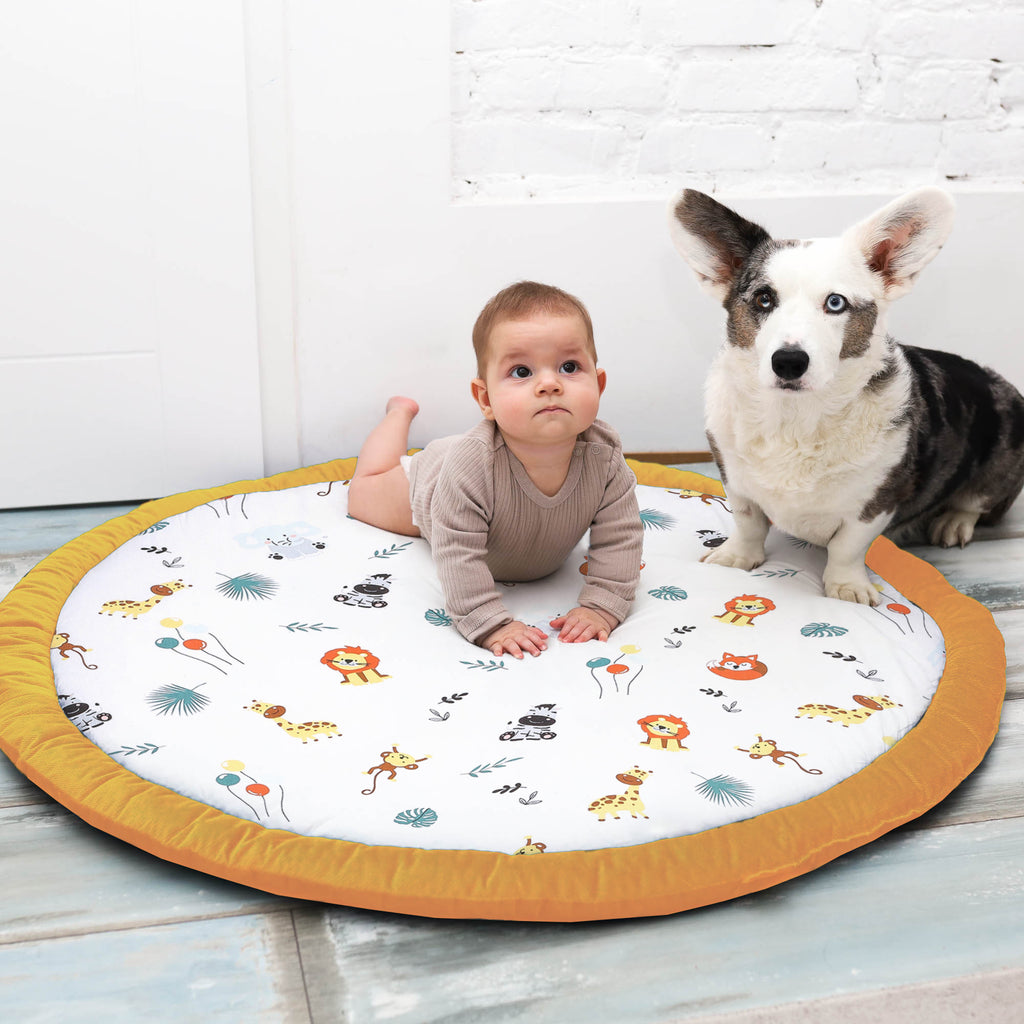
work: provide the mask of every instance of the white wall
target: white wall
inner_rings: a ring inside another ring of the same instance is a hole
[[[298,373],[274,389],[294,388],[303,463],[354,453],[393,392],[413,393],[424,407],[411,436],[416,445],[472,425],[470,325],[484,300],[512,280],[532,276],[576,291],[595,314],[600,354],[612,380],[601,410],[633,450],[703,448],[701,381],[722,334],[722,313],[705,297],[669,244],[663,207],[671,192],[686,184],[712,190],[783,236],[832,234],[892,196],[924,182],[948,185],[960,198],[960,219],[947,249],[894,311],[893,327],[905,341],[953,349],[998,367],[1024,388],[1024,353],[1001,303],[1021,285],[1014,252],[1024,224],[1021,166],[1022,18],[1014,3],[980,0],[965,16],[948,0],[916,0],[890,12],[886,1],[788,0],[701,5],[660,0],[399,0],[353,13],[330,0],[258,0],[264,27],[283,22],[279,74],[265,71],[260,87],[286,97],[285,137],[279,144],[280,112],[254,124],[254,153],[288,152],[287,168],[274,163],[274,197],[284,174],[291,186],[290,223],[261,233],[257,249],[283,264],[282,245],[290,248],[292,335],[284,331],[272,350],[294,343]],[[920,88],[910,71],[928,73]]]
[[[472,425],[470,326],[485,299],[512,280],[534,276],[576,291],[591,307],[610,384],[601,410],[634,450],[702,447],[700,383],[721,336],[722,312],[704,297],[668,242],[664,200],[681,185],[704,187],[784,235],[832,233],[893,194],[926,181],[950,185],[961,205],[954,237],[913,294],[896,306],[894,326],[909,341],[951,348],[997,366],[1024,388],[1024,360],[1014,304],[1022,286],[1017,251],[1024,228],[1024,10],[1019,0],[853,0],[689,0],[401,0],[359,5],[328,0],[256,0],[207,7],[190,0],[176,33],[146,0],[102,0],[84,30],[51,1],[3,5],[0,35],[10,53],[0,87],[10,154],[0,173],[7,270],[0,343],[0,382],[7,385],[7,440],[25,467],[46,467],[45,450],[64,449],[91,481],[95,462],[147,463],[154,438],[129,430],[133,457],[113,448],[94,409],[99,391],[71,368],[68,388],[81,407],[55,391],[52,360],[161,348],[159,371],[130,379],[91,360],[109,418],[153,427],[184,473],[179,484],[153,482],[139,470],[111,500],[253,474],[261,427],[266,472],[355,452],[391,392],[413,392],[423,404],[413,444]],[[49,425],[13,443],[23,422],[18,400]],[[29,501],[7,466],[5,504]],[[71,500],[91,500],[92,492],[61,473]],[[166,386],[162,427],[154,428],[155,392]],[[17,382],[30,362],[42,383]],[[258,323],[259,381],[253,348]]]
[[[452,0],[453,197],[461,202],[664,195],[682,176],[707,192],[758,194],[896,193],[918,183],[956,182],[958,188],[1020,187],[1024,178],[1024,9],[1018,0],[923,0],[722,0],[713,4],[668,0]]]

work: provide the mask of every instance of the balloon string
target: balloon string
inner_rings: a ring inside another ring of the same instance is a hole
[[[230,651],[228,651],[224,645],[220,640],[215,634],[210,633],[209,635],[215,639],[224,651],[234,660],[241,664],[245,664],[242,660],[233,655]]]
[[[227,673],[222,669],[207,662],[200,658],[195,657],[191,655],[187,655],[180,652],[174,647],[167,648],[180,655],[188,658],[192,660],[196,660],[208,667],[212,667],[226,675]]]
[[[258,812],[253,808],[242,798],[233,792],[233,790],[228,786],[228,792],[241,802],[253,813],[257,820],[259,819]]]

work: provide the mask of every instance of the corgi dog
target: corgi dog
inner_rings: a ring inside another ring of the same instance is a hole
[[[702,560],[749,571],[762,563],[769,521],[788,534],[828,549],[823,588],[829,597],[870,605],[880,603],[863,561],[872,542],[882,533],[899,542],[925,539],[943,547],[970,542],[976,522],[995,523],[1015,500],[1024,482],[1024,398],[1006,379],[957,355],[899,344],[885,332],[888,304],[909,291],[921,271],[938,253],[953,226],[953,199],[939,188],[924,188],[895,200],[833,239],[774,240],[766,230],[701,192],[686,189],[670,204],[672,240],[702,285],[726,310],[726,341],[709,370],[705,390],[705,420],[709,444],[736,516],[733,533]]]

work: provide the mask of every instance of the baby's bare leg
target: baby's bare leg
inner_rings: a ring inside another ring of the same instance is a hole
[[[355,472],[349,486],[348,497],[349,514],[354,518],[382,529],[409,536],[420,536],[419,531],[412,521],[408,480],[399,460],[407,451],[410,424],[420,409],[412,398],[396,396],[388,400],[385,416],[369,435],[359,453]]]

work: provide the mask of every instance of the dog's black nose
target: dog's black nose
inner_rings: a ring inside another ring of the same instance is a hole
[[[784,348],[773,353],[771,363],[774,373],[780,378],[787,381],[797,380],[805,373],[809,364],[809,356],[803,350],[795,348]]]

